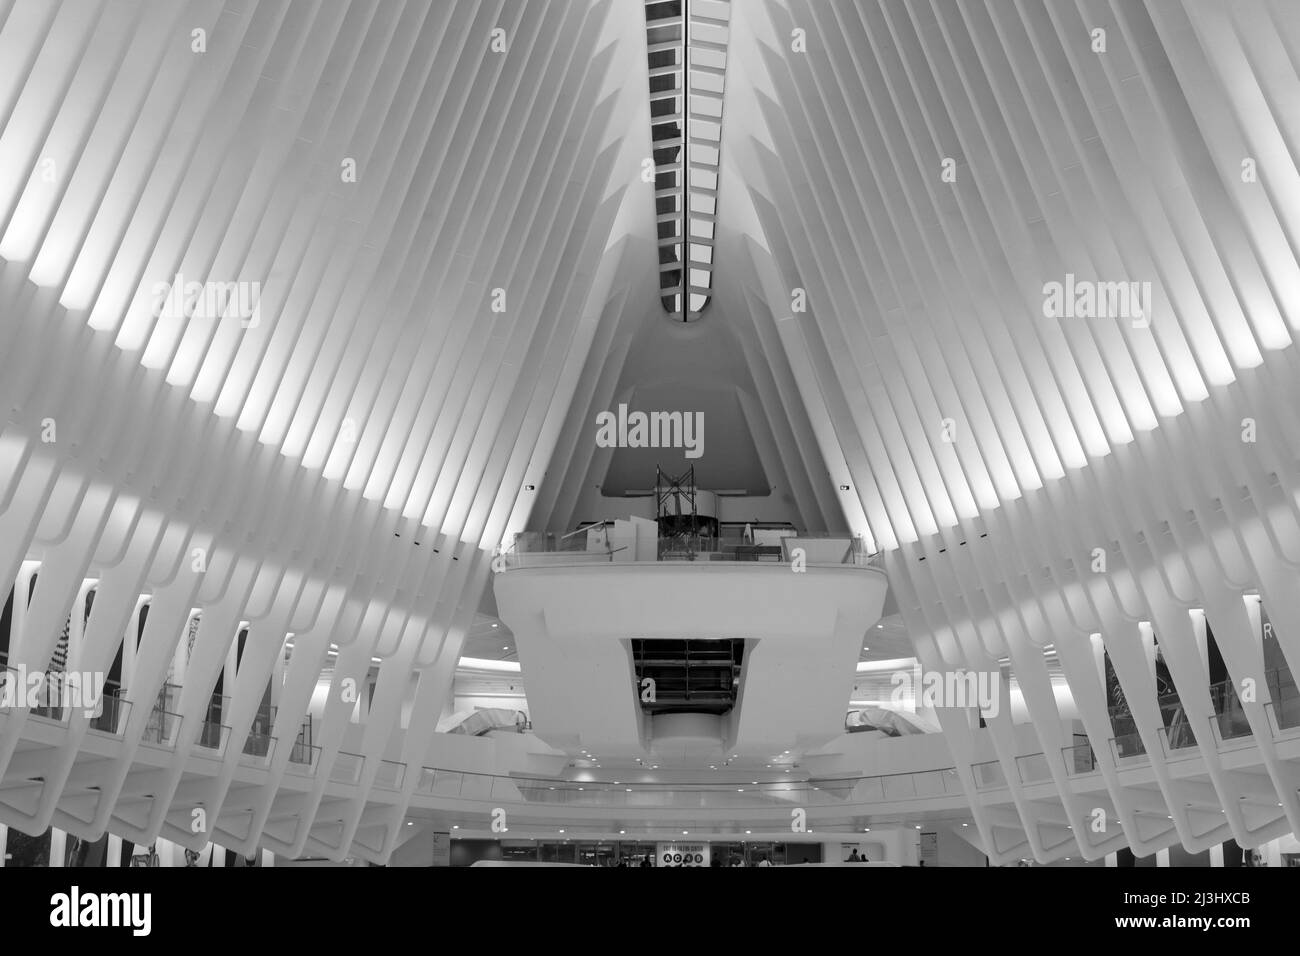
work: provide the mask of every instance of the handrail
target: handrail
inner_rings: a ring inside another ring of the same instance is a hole
[[[113,691],[105,693],[101,699],[100,713],[90,719],[89,729],[118,737],[124,732],[133,704],[118,688]]]
[[[757,544],[726,536],[695,533],[661,534],[656,537],[656,561],[694,560],[743,562],[768,560],[773,563],[785,563],[792,559],[787,548],[799,547],[799,542],[842,541],[845,546],[844,553],[836,560],[820,560],[809,562],[815,566],[836,564],[863,567],[879,567],[883,560],[881,552],[868,552],[865,539],[850,534],[822,532],[804,533],[789,528],[790,533],[782,536],[780,543]],[[587,561],[598,558],[613,562],[615,554],[630,550],[630,546],[613,547],[607,535],[602,548],[588,548],[585,541],[575,536],[589,528],[583,527],[562,535],[552,532],[521,532],[516,534],[510,546],[497,553],[505,568],[528,566],[528,555],[563,554],[572,557],[585,556]]]
[[[330,781],[349,784],[356,784],[361,777],[365,761],[364,755],[341,750],[336,753],[335,759],[330,769]]]
[[[374,785],[378,788],[397,791],[402,789],[405,779],[407,764],[403,762],[385,759],[381,759],[379,767],[375,777]]]
[[[416,794],[444,798],[516,800],[531,803],[577,803],[640,807],[680,805],[698,807],[714,801],[733,808],[739,802],[758,806],[835,805],[872,800],[884,802],[964,795],[955,767],[855,777],[745,783],[699,782],[654,783],[591,781],[506,775],[422,767]]]
[[[262,758],[269,762],[273,759],[276,746],[278,742],[277,738],[269,734],[250,732],[247,736],[242,751],[243,756]]]
[[[149,716],[141,737],[141,742],[166,747],[174,747],[183,718],[181,714],[155,706]]]

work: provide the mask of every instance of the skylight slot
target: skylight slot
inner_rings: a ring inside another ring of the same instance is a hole
[[[650,101],[661,300],[665,310],[681,321],[697,320],[712,299],[717,188],[730,14],[730,0],[646,0],[646,11]]]

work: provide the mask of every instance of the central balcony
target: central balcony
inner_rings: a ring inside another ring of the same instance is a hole
[[[820,746],[841,733],[864,635],[879,620],[887,589],[887,576],[856,539],[846,535],[804,535],[789,529],[766,537],[756,528],[739,540],[660,537],[654,522],[633,519],[562,536],[528,535],[496,560],[495,592],[500,616],[513,631],[528,689],[535,734],[565,752],[704,763],[741,754],[770,756]],[[656,707],[658,688],[644,662],[657,660],[655,642],[663,642],[665,654],[685,642],[741,642],[744,650],[731,655],[736,667],[734,705],[721,706],[713,694],[697,708],[675,698],[671,707]]]

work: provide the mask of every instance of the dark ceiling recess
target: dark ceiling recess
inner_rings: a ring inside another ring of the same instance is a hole
[[[722,715],[733,709],[738,691],[745,643],[740,639],[710,640],[656,640],[634,639],[632,643],[637,692],[643,709],[647,714],[688,713]],[[647,678],[654,680],[654,701],[645,700],[642,692]]]

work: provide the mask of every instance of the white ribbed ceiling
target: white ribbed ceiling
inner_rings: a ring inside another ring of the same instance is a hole
[[[1234,680],[1258,671],[1242,592],[1257,592],[1290,663],[1300,666],[1299,364],[1293,342],[1300,320],[1300,5],[1290,0],[752,0],[731,4],[710,307],[687,328],[661,309],[650,132],[644,5],[640,0],[186,0],[0,0],[0,575],[11,582],[41,566],[21,654],[36,666],[49,659],[79,588],[98,586],[86,642],[110,654],[143,594],[153,600],[146,637],[155,688],[193,607],[204,610],[195,653],[218,661],[244,621],[268,663],[293,631],[297,720],[330,644],[341,647],[333,673],[368,674],[375,654],[402,687],[412,667],[442,668],[417,702],[434,715],[487,582],[490,549],[524,526],[562,530],[583,517],[612,463],[595,444],[594,414],[643,389],[712,391],[706,426],[748,433],[769,505],[805,528],[849,528],[886,553],[892,594],[924,667],[1011,666],[1047,753],[1062,743],[1041,646],[1052,642],[1095,751],[1111,736],[1088,637],[1099,634],[1131,701],[1145,700],[1151,627],[1188,709],[1207,721],[1204,663],[1187,611],[1204,609]],[[1150,283],[1154,302],[1144,319],[1046,317],[1044,288],[1064,281]],[[235,288],[256,311],[180,317],[155,308],[177,276],[204,289]],[[1196,838],[1247,841],[1231,778],[1212,766],[1220,822]],[[398,729],[400,700],[367,727],[375,755]],[[969,727],[944,724],[957,764],[970,769]],[[1133,715],[1155,754],[1158,711]],[[1171,819],[1186,801],[1160,776]],[[0,765],[14,752],[18,730],[5,730]],[[1014,732],[989,724],[1005,750]]]

